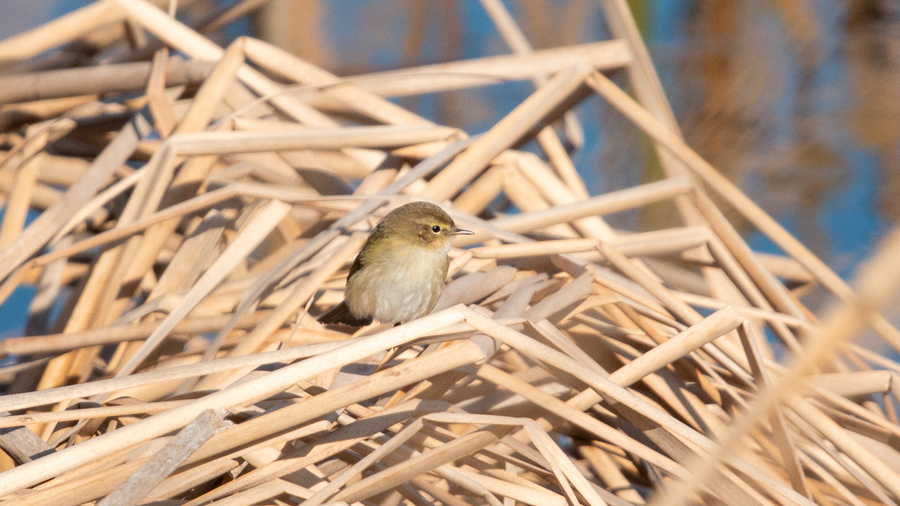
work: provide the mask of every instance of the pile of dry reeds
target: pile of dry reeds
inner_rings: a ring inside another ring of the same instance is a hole
[[[35,285],[25,335],[0,341],[5,396],[0,397],[0,498],[16,505],[137,504],[470,504],[547,506],[569,504],[895,504],[900,501],[900,430],[896,410],[900,364],[848,342],[865,325],[874,329],[894,351],[900,348],[900,335],[879,313],[898,285],[896,238],[861,276],[860,296],[681,141],[624,1],[605,2],[615,41],[533,52],[498,0],[482,2],[516,54],[343,80],[257,39],[243,38],[222,49],[145,0],[100,1],[0,44],[0,57],[11,71],[0,78],[0,180],[5,206],[0,233],[0,296],[5,302],[17,287]],[[438,201],[474,236],[460,238],[453,249],[449,284],[434,314],[394,328],[325,329],[313,317],[341,300],[347,269],[373,224],[395,205],[418,199]],[[578,122],[564,116],[581,99],[595,92],[651,137],[668,178],[596,196],[589,196],[559,136],[560,124],[576,136]],[[536,91],[480,137],[433,123],[384,99],[518,79],[534,80]],[[683,226],[646,231],[612,229],[602,217],[650,205],[676,213]],[[708,195],[718,196],[782,249],[785,257],[753,253]],[[845,303],[819,323],[799,298],[819,283]],[[633,77],[637,102],[599,72],[623,68]],[[213,26],[264,2],[247,1],[206,21]],[[534,139],[541,155],[514,149]],[[41,214],[26,227],[29,209]]]

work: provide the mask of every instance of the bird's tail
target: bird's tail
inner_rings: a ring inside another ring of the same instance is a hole
[[[318,317],[317,321],[324,324],[343,324],[356,327],[365,326],[371,324],[373,320],[373,316],[363,317],[357,317],[352,314],[345,300],[340,303]]]

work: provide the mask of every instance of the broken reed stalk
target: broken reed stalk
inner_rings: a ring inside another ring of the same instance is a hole
[[[616,40],[535,51],[500,1],[481,2],[514,54],[342,78],[262,41],[242,36],[225,49],[145,0],[115,0],[88,5],[37,29],[0,43],[0,59],[27,72],[0,82],[38,82],[34,88],[0,95],[5,152],[0,153],[0,190],[6,206],[0,229],[1,300],[26,283],[37,285],[25,334],[0,342],[0,353],[13,363],[0,369],[8,393],[0,401],[0,493],[10,504],[132,503],[183,498],[191,505],[301,499],[310,505],[340,501],[418,504],[629,504],[682,502],[780,504],[900,502],[893,462],[898,458],[897,361],[844,342],[859,326],[869,324],[896,347],[900,338],[879,312],[896,287],[890,266],[873,265],[857,294],[682,141],[626,6],[619,0],[602,2]],[[450,279],[434,314],[395,328],[324,328],[313,317],[340,301],[347,270],[371,226],[390,208],[418,199],[434,200],[476,235],[459,237],[451,251]],[[669,177],[590,197],[565,146],[582,144],[572,108],[594,90],[651,137]],[[506,80],[532,80],[537,90],[479,137],[434,122],[383,98],[484,86]],[[754,254],[706,195],[707,188],[720,194],[791,257]],[[618,230],[604,217],[660,203],[679,209],[684,223],[662,230]],[[97,51],[69,70],[31,66],[33,56],[87,36]],[[819,323],[803,305],[804,285],[822,284],[853,305]],[[635,76],[636,101],[598,72],[624,68]],[[6,121],[25,111],[44,114],[29,124]],[[802,360],[785,369],[774,357],[794,355]],[[207,410],[226,410],[224,431]],[[29,225],[24,217],[34,207],[44,211]],[[118,44],[125,24],[134,45]],[[142,29],[166,45],[147,44]],[[107,80],[112,72],[126,72],[117,84]],[[516,149],[534,139],[535,153]]]

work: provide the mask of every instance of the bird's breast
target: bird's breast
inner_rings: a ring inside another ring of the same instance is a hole
[[[385,323],[406,322],[428,314],[434,306],[443,288],[448,266],[446,252],[427,248],[407,247],[380,257],[361,268],[348,282],[346,297],[351,312],[359,316],[373,316],[378,320]]]

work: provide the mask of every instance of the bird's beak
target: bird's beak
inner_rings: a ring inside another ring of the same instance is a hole
[[[474,235],[473,231],[458,228],[454,227],[452,231],[453,235]]]

